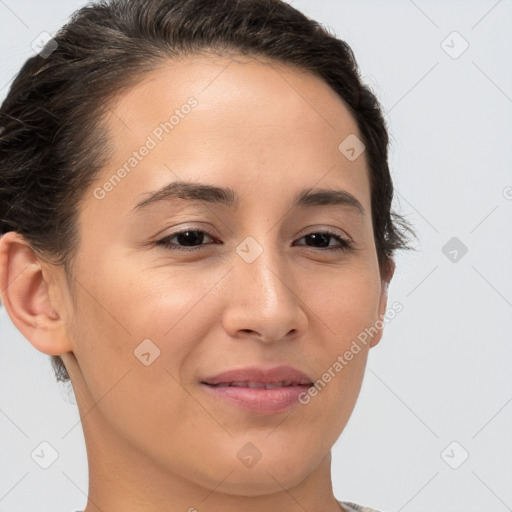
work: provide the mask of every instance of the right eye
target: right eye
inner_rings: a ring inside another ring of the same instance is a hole
[[[157,245],[161,245],[170,250],[193,251],[201,250],[205,244],[204,243],[205,235],[213,240],[213,237],[207,232],[203,230],[189,229],[179,231],[175,232],[157,241]],[[213,241],[213,243],[223,243],[218,241]],[[177,240],[174,243],[173,240]]]

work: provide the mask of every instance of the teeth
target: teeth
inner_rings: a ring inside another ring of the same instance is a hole
[[[247,381],[249,382],[232,382],[231,385],[233,387],[243,387],[255,389],[258,388],[265,388],[265,385],[261,383],[257,383],[252,381]]]
[[[257,389],[265,388],[265,384],[261,383],[258,383],[250,381],[250,382],[247,383],[247,386],[248,388]]]

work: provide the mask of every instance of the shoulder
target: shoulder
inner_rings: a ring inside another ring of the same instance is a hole
[[[345,502],[339,501],[340,504],[343,508],[344,512],[379,512],[378,510],[360,505],[350,502]]]

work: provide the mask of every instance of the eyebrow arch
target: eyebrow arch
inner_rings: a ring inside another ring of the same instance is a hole
[[[183,181],[176,181],[170,183],[137,204],[132,211],[136,212],[154,203],[165,200],[176,198],[194,201],[199,201],[223,205],[237,210],[239,203],[239,199],[234,189]],[[292,208],[296,208],[312,206],[333,205],[339,205],[346,206],[355,210],[364,217],[367,214],[364,208],[357,198],[350,193],[344,190],[324,189],[316,189],[314,192],[312,188],[301,191],[296,197],[293,202]]]

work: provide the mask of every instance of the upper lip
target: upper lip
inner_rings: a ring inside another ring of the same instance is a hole
[[[285,383],[288,385],[308,385],[312,384],[311,379],[303,372],[290,366],[282,365],[280,366],[269,367],[253,366],[233,369],[202,379],[202,383],[213,385],[220,384],[238,382],[251,382],[261,384],[272,384]]]

